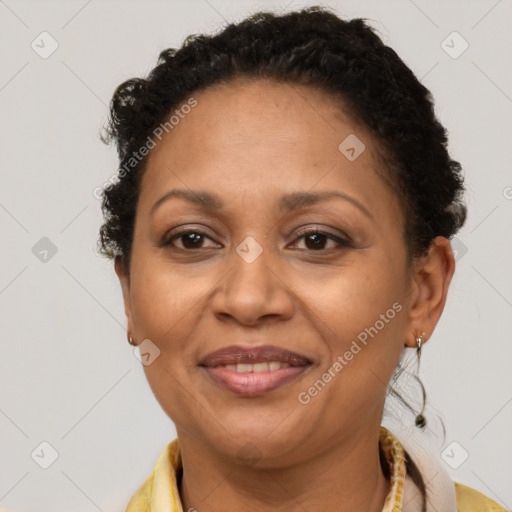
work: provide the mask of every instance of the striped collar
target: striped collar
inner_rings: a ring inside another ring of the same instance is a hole
[[[404,449],[396,437],[384,427],[380,426],[379,440],[380,446],[388,464],[389,469],[390,489],[386,498],[382,512],[398,512],[402,511],[404,496],[404,489],[406,473],[406,465]]]

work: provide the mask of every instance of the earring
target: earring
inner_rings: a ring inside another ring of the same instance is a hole
[[[417,351],[417,379],[420,384],[422,390],[423,398],[423,403],[422,408],[420,412],[415,419],[415,423],[416,427],[423,429],[426,425],[426,419],[423,414],[425,408],[426,400],[426,394],[425,389],[419,377],[419,373],[421,352],[422,343],[423,339],[423,335],[419,335],[421,336],[416,336]]]
[[[137,345],[134,341],[131,335],[129,334],[128,333],[127,338],[129,343],[133,346],[137,346]]]

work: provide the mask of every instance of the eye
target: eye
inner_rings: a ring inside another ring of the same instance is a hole
[[[315,251],[328,250],[341,246],[342,247],[353,247],[349,241],[333,234],[329,232],[316,229],[310,229],[302,232],[296,240],[304,239],[305,244],[307,249]],[[325,247],[326,243],[330,241],[334,243],[334,247]]]
[[[306,246],[306,250],[311,250],[315,252],[332,249],[339,247],[353,247],[349,241],[329,232],[316,229],[310,229],[302,231],[296,240],[304,239]],[[175,234],[162,242],[162,246],[167,246],[171,245],[179,249],[184,250],[204,249],[210,247],[204,247],[203,244],[206,239],[213,241],[209,236],[202,232],[197,230],[186,230]],[[329,241],[333,243],[333,247],[324,247]],[[219,244],[214,243],[211,247],[220,247]],[[181,241],[181,246],[176,244],[175,241]]]
[[[186,250],[193,249],[201,249],[205,247],[201,246],[205,239],[213,240],[208,236],[204,233],[197,230],[189,230],[187,231],[182,231],[174,235],[170,238],[166,240],[162,243],[163,246],[172,245],[180,249]],[[181,247],[176,245],[174,242],[176,240],[180,240],[182,245]],[[214,247],[219,247],[217,243]]]

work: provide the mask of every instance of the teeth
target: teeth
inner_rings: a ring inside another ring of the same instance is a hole
[[[289,364],[277,361],[273,361],[269,362],[263,362],[252,364],[244,364],[240,363],[235,365],[236,364],[220,365],[219,367],[228,369],[228,370],[237,372],[242,373],[255,372],[253,373],[272,371],[278,370],[282,368],[286,368],[290,366]]]
[[[253,368],[253,365],[249,364],[237,364],[236,367],[236,371],[240,373],[251,372]]]
[[[269,363],[265,362],[261,363],[257,363],[251,366],[253,367],[252,370],[254,372],[260,372],[269,371]]]

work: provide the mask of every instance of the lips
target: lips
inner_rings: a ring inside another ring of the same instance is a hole
[[[244,364],[247,365],[252,365],[260,363],[266,363],[277,362],[287,364],[295,367],[300,366],[304,366],[311,363],[307,358],[298,354],[276,346],[265,345],[267,346],[262,346],[247,348],[239,346],[231,346],[215,351],[202,360],[201,365],[206,367],[213,368],[220,366]]]
[[[267,345],[248,348],[237,346],[231,346],[215,351],[202,360],[200,364],[215,384],[219,385],[223,389],[243,396],[256,396],[272,391],[297,378],[311,366],[311,361],[306,357],[279,347]]]

